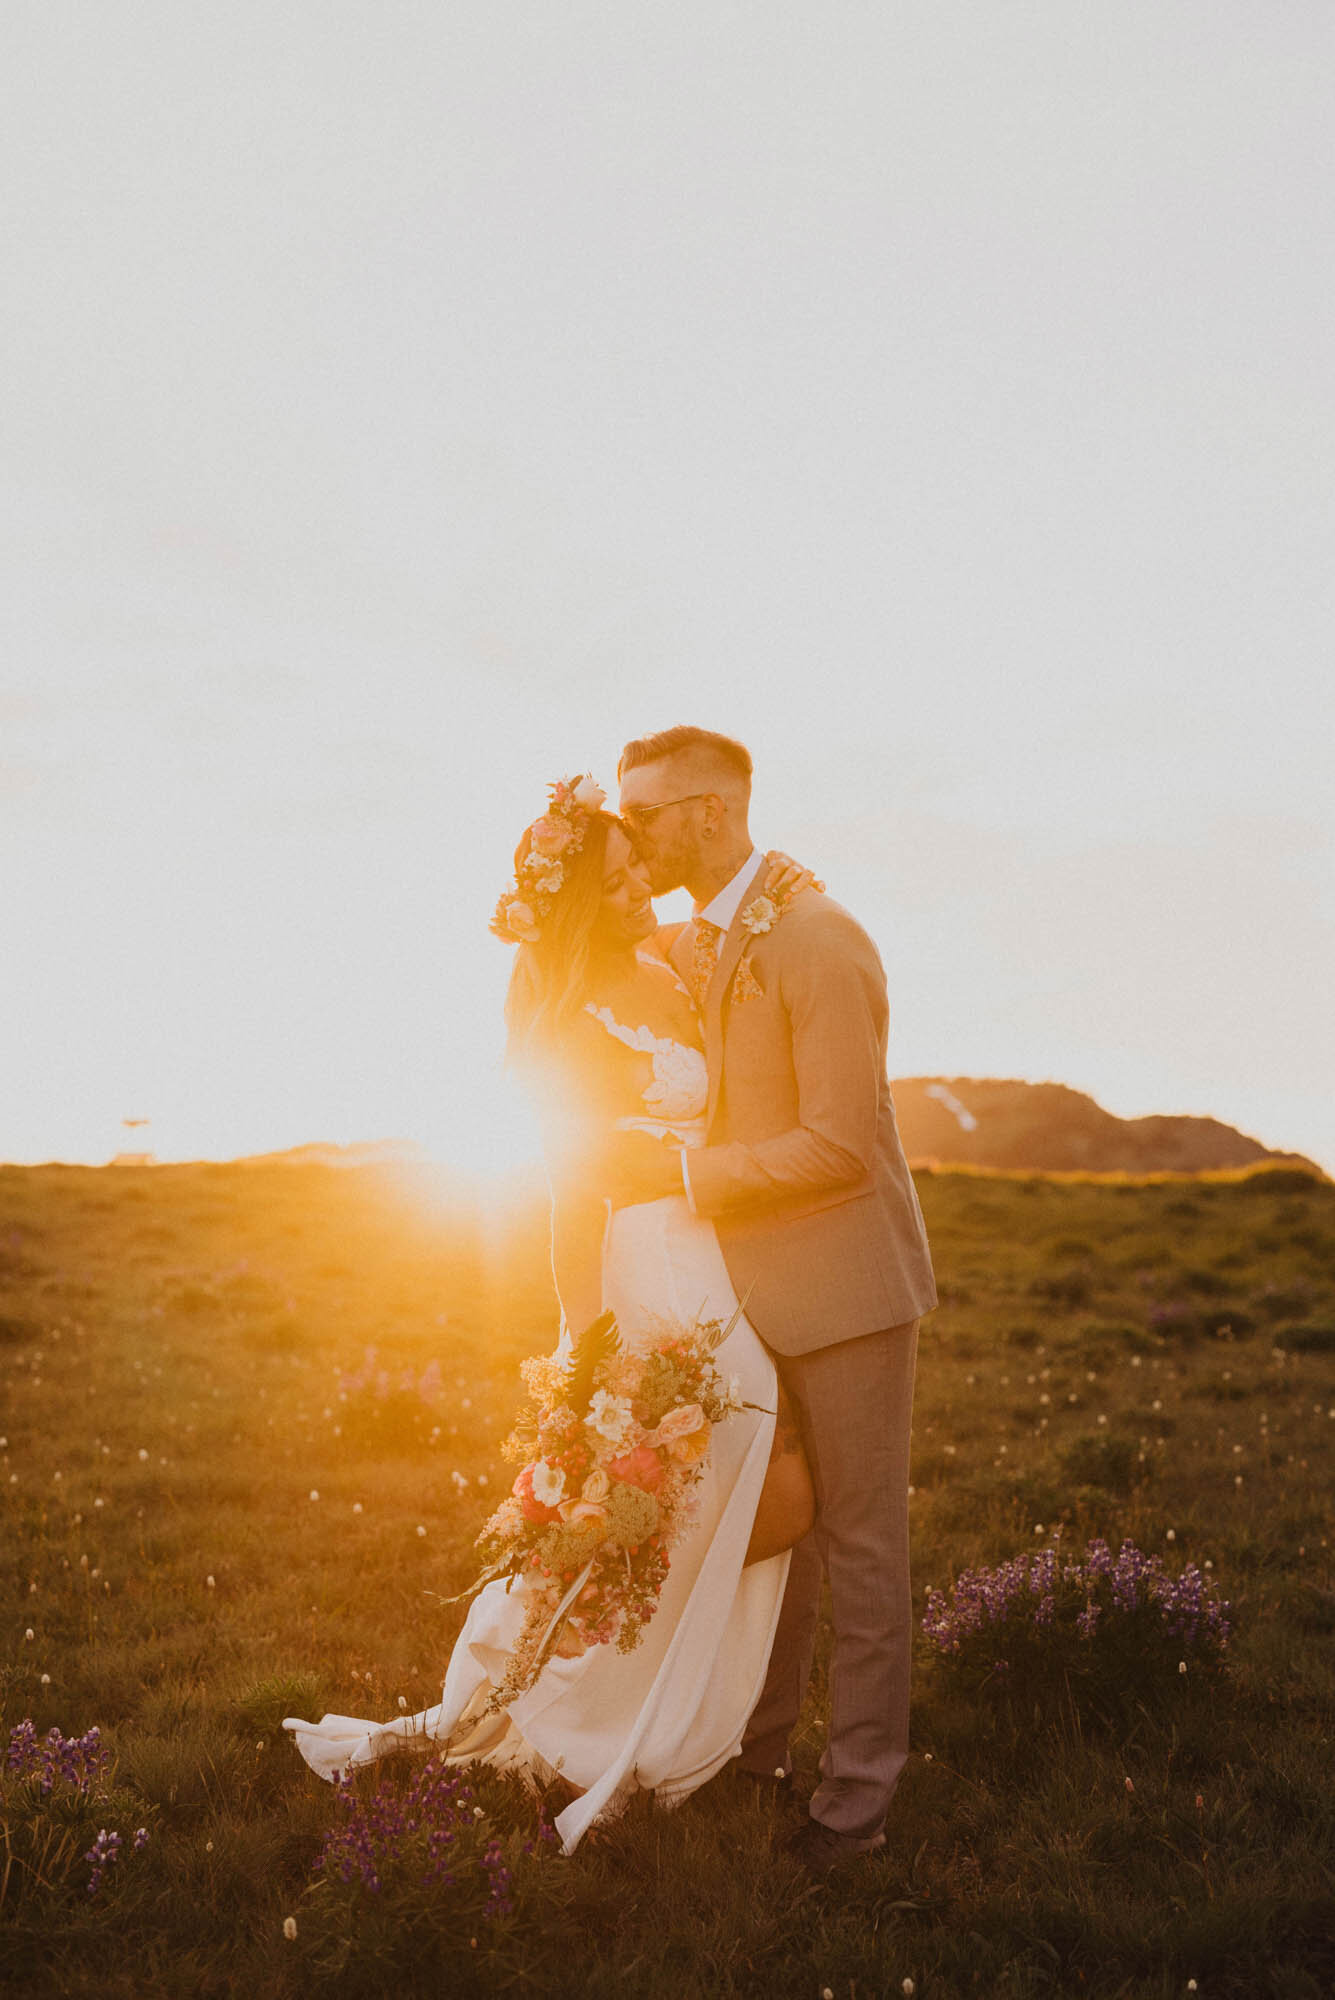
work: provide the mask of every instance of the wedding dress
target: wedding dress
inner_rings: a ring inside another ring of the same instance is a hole
[[[450,1658],[439,1705],[383,1724],[328,1713],[317,1725],[293,1717],[285,1721],[306,1761],[324,1778],[414,1744],[463,1763],[474,1758],[527,1770],[544,1780],[558,1773],[582,1793],[555,1820],[567,1854],[593,1822],[617,1812],[637,1788],[675,1804],[704,1783],[741,1749],[742,1732],[762,1689],[788,1572],[788,1553],[743,1567],[773,1441],[777,1391],[774,1363],[743,1317],[716,1353],[722,1377],[737,1376],[748,1408],[715,1426],[695,1498],[695,1519],[674,1548],[658,1608],[632,1653],[596,1645],[577,1658],[550,1658],[533,1686],[501,1712],[481,1716],[487,1697],[502,1677],[524,1618],[523,1590],[493,1581],[475,1598]],[[738,1305],[711,1223],[692,1217],[683,1194],[613,1212],[603,1244],[603,1302],[615,1314],[626,1349],[650,1345],[665,1321],[729,1320]],[[642,1091],[642,1109],[617,1119],[617,1127],[673,1135],[687,1146],[702,1144],[708,1084],[704,1057],[697,1049],[623,1024],[591,1003],[587,1010],[615,1039],[652,1059],[652,1078]]]

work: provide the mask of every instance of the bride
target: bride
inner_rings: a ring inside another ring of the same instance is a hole
[[[544,1784],[559,1777],[573,1796],[555,1822],[568,1854],[591,1824],[618,1811],[637,1788],[677,1803],[740,1752],[742,1732],[762,1689],[785,1585],[790,1549],[810,1528],[814,1504],[810,1476],[770,1355],[741,1315],[715,1357],[748,1406],[714,1428],[688,1529],[673,1549],[658,1609],[631,1653],[606,1645],[548,1659],[535,1683],[497,1710],[488,1699],[503,1680],[525,1617],[523,1584],[488,1583],[475,1598],[450,1658],[439,1705],[383,1724],[328,1713],[318,1724],[287,1718],[303,1758],[325,1779],[411,1744],[461,1762],[478,1758],[525,1771]],[[499,903],[492,930],[519,947],[506,1004],[510,1059],[522,1070],[542,1113],[552,1194],[552,1265],[564,1321],[559,1354],[604,1309],[615,1313],[624,1351],[643,1349],[671,1322],[730,1321],[739,1308],[710,1222],[693,1217],[684,1194],[612,1209],[602,1159],[618,1132],[641,1131],[675,1148],[704,1142],[707,1075],[696,1001],[665,959],[672,931],[658,931],[644,867],[623,824],[602,809],[605,794],[587,777],[554,785],[548,810],[525,831],[516,854],[516,885]],[[791,896],[812,879],[784,856],[773,856],[768,891]]]

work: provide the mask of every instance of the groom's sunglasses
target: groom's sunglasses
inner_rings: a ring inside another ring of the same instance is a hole
[[[710,795],[704,794],[690,794],[680,798],[647,806],[629,806],[622,808],[621,818],[634,829],[642,829],[646,822],[672,805],[684,803]]]

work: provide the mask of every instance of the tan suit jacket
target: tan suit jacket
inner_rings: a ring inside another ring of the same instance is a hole
[[[746,1314],[763,1339],[779,1354],[798,1355],[913,1320],[937,1304],[925,1227],[899,1137],[886,1070],[888,1003],[884,970],[871,938],[843,908],[823,894],[806,892],[789,904],[772,932],[753,939],[741,921],[746,906],[761,892],[768,863],[762,858],[725,939],[704,1003],[704,1032],[709,1076],[708,1143],[688,1156],[689,1183],[696,1212],[715,1221],[722,1252],[739,1297],[754,1284]],[[687,925],[672,947],[673,962],[689,983],[695,926]],[[733,998],[734,976],[745,947],[760,991]]]

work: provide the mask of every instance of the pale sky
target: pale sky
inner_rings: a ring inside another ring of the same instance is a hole
[[[0,81],[0,1012],[0,1159],[227,1156],[312,1141],[415,1137],[455,1164],[500,1167],[528,1142],[497,1061],[507,952],[485,929],[519,833],[560,773],[590,767],[609,785],[625,738],[687,719],[742,735],[757,757],[755,833],[813,863],[881,945],[893,1002],[891,1071],[1066,1081],[1120,1113],[1206,1112],[1335,1167],[1332,635],[1335,563],[1335,14],[1327,4],[1145,4],[615,3],[131,4],[20,0],[6,9]]]

